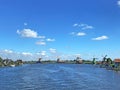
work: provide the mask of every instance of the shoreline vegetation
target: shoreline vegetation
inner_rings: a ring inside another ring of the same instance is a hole
[[[2,59],[0,56],[0,67],[14,67],[19,66],[25,64],[39,64],[37,63],[44,64],[56,64],[54,63],[62,64],[60,63],[65,64],[90,64],[99,66],[101,68],[106,68],[108,70],[120,71],[120,59],[116,59],[112,60],[111,58],[107,58],[107,55],[105,55],[101,61],[96,61],[97,58],[93,58],[92,60],[83,60],[79,57],[75,57],[77,58],[73,60],[60,60],[60,58],[57,58],[57,60],[44,60],[43,62],[42,58],[39,58],[38,61],[24,61],[20,59],[15,61],[11,60],[13,59],[7,59],[9,58],[6,59]]]

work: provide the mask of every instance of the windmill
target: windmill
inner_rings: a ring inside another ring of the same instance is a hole
[[[58,64],[60,61],[60,56],[56,56]]]
[[[41,62],[42,58],[39,58],[37,62],[38,63],[43,63]]]
[[[83,63],[82,58],[78,57],[77,56],[75,60],[77,64],[82,64]]]
[[[96,56],[93,56],[92,61],[93,59],[92,64],[96,64],[96,59],[99,59],[94,57]]]
[[[106,54],[103,58],[103,62],[105,62],[107,58],[106,59],[107,55]]]
[[[105,64],[107,57],[106,59],[107,55],[103,56],[102,54],[103,59],[102,60],[102,64]]]
[[[93,58],[92,64],[96,64],[96,59],[98,58]]]

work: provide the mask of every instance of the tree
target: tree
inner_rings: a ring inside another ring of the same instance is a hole
[[[3,66],[3,62],[2,64],[3,60],[0,56],[0,66]]]
[[[96,64],[96,58],[93,58],[92,64]]]
[[[112,64],[112,59],[111,58],[107,58],[106,61],[108,64]]]
[[[0,56],[0,62],[4,61],[3,60]]]

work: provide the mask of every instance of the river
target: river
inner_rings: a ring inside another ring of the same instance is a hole
[[[98,66],[81,64],[27,64],[29,65],[24,65],[16,67],[8,67],[0,68],[0,90],[120,90],[120,73],[111,70],[107,70],[103,68],[99,68]]]

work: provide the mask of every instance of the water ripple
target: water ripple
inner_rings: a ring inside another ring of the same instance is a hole
[[[6,68],[0,68],[0,86],[2,89],[3,90],[120,90],[120,85],[119,87],[120,79],[120,74],[116,72],[112,71],[110,71],[97,67],[91,65],[77,64],[78,65],[74,64],[32,64],[30,65],[25,65],[18,67],[12,68],[8,67]]]

